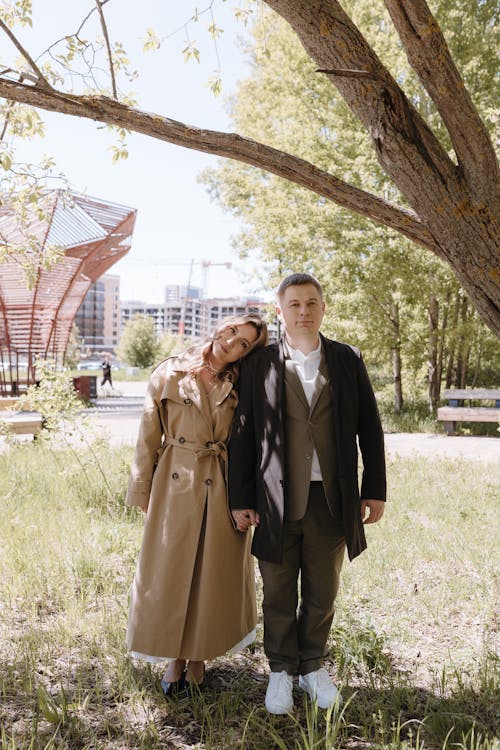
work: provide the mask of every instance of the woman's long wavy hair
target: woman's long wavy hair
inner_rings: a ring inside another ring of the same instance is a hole
[[[234,316],[228,316],[220,321],[210,337],[203,340],[187,349],[183,356],[183,363],[186,371],[194,376],[200,372],[209,362],[214,340],[220,336],[223,330],[229,326],[239,326],[250,323],[256,329],[257,337],[250,345],[243,356],[247,356],[254,348],[265,346],[268,342],[268,335],[267,324],[259,315],[251,313]],[[218,378],[222,380],[229,379],[234,383],[238,380],[240,359],[231,364],[224,370],[219,373]]]

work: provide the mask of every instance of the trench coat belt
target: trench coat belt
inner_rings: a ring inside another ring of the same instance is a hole
[[[209,441],[206,443],[200,443],[185,441],[181,441],[165,435],[164,447],[171,445],[181,449],[192,451],[198,459],[209,456],[218,457],[223,463],[223,467],[226,484],[227,487],[228,474],[227,451],[227,445],[222,441]]]

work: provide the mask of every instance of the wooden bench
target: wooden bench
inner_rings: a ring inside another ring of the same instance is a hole
[[[453,435],[456,427],[456,422],[500,422],[500,389],[445,389],[442,396],[447,399],[450,405],[437,408],[437,420],[444,422],[444,427],[448,435]],[[463,401],[491,401],[495,402],[495,406],[464,406]]]
[[[33,434],[34,439],[43,427],[44,419],[41,413],[37,411],[20,411],[2,418],[2,421],[7,425],[10,432],[20,435]]]

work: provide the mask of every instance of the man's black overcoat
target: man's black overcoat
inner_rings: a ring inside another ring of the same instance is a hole
[[[255,509],[260,514],[260,524],[254,534],[252,552],[257,558],[271,562],[281,562],[284,507],[285,451],[284,409],[285,405],[284,351],[282,343],[256,350],[243,361],[239,384],[239,401],[229,445],[228,495],[231,509]],[[377,405],[369,378],[359,351],[348,345],[328,339],[320,334],[332,392],[333,412],[336,446],[332,446],[332,459],[338,465],[341,508],[349,559],[354,558],[367,547],[360,513],[360,498],[386,500],[384,441]],[[360,494],[358,476],[358,443],[363,465]]]

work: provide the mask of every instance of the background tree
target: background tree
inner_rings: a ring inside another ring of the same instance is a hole
[[[177,352],[179,348],[187,348],[187,344],[180,341],[178,336],[167,331],[160,339],[158,347],[158,361],[163,360],[171,356]]]
[[[71,370],[76,368],[80,360],[83,342],[77,325],[73,323],[71,330],[66,351],[64,362],[65,366]]]
[[[497,246],[499,215],[498,165],[488,132],[491,113],[488,102],[480,99],[474,104],[463,80],[485,82],[496,76],[498,43],[497,6],[496,0],[465,0],[457,9],[448,1],[443,18],[459,13],[463,28],[448,40],[455,50],[481,43],[481,61],[476,64],[472,58],[464,64],[460,75],[439,25],[425,0],[385,0],[384,5],[415,74],[407,78],[397,69],[393,76],[380,51],[368,43],[367,8],[362,8],[357,17],[355,4],[346,4],[347,11],[335,0],[269,0],[264,4],[286,19],[309,56],[308,86],[296,94],[314,111],[315,79],[324,76],[329,85],[337,88],[352,112],[362,124],[380,166],[394,187],[388,196],[356,186],[303,156],[300,142],[296,152],[288,153],[244,136],[198,129],[157,114],[145,113],[119,93],[121,83],[130,73],[123,46],[113,41],[105,23],[105,0],[97,0],[86,19],[97,13],[101,26],[101,40],[84,40],[82,24],[79,34],[67,34],[50,48],[50,55],[36,57],[22,45],[22,33],[14,34],[15,23],[29,23],[30,2],[2,3],[0,26],[14,54],[1,60],[0,97],[35,107],[104,122],[117,127],[122,135],[128,129],[179,145],[245,162],[297,183],[326,199],[395,231],[426,248],[451,267],[487,326],[500,335],[500,261]],[[321,123],[332,138],[324,147],[332,155],[343,135],[333,121]],[[98,89],[94,75],[104,62],[110,75],[106,86]],[[418,107],[405,89],[411,79],[418,79]],[[161,39],[151,30],[144,41],[147,48],[158,48]],[[83,71],[80,88],[75,74]],[[277,113],[281,107],[279,98],[274,103]],[[212,23],[213,36],[221,32]],[[188,48],[187,53],[196,56],[196,50]],[[277,79],[283,71],[275,67]],[[89,65],[89,49],[94,57]]]
[[[358,343],[379,370],[392,370],[395,409],[400,412],[403,404],[403,371],[408,385],[427,377],[430,409],[435,410],[439,401],[445,340],[437,335],[449,337],[451,325],[442,327],[439,314],[446,310],[445,300],[450,298],[450,287],[460,289],[448,266],[394,233],[387,233],[364,219],[341,210],[293,184],[234,162],[221,161],[217,169],[206,170],[202,178],[209,184],[214,199],[237,216],[245,227],[235,239],[235,247],[244,255],[258,253],[273,283],[284,274],[303,267],[320,277],[332,305],[325,323],[330,334]],[[270,24],[256,24],[244,51],[251,64],[249,77],[240,83],[230,109],[236,128],[283,151],[300,152],[309,160],[355,184],[388,196],[395,194],[394,187],[379,167],[362,128],[339,96],[333,95],[327,80],[311,77],[311,64],[290,28],[272,18]],[[350,0],[346,6],[372,30],[370,40],[400,74],[419,106],[417,83],[403,57],[389,20],[373,2]],[[484,106],[494,98],[492,82],[481,93]],[[453,23],[460,22],[460,14],[453,15]],[[263,55],[264,41],[271,53]],[[307,90],[307,97],[298,93]]]
[[[145,315],[136,314],[126,323],[116,351],[117,358],[132,366],[143,368],[151,367],[157,361],[159,352],[159,346],[155,330],[155,324],[153,318]]]

